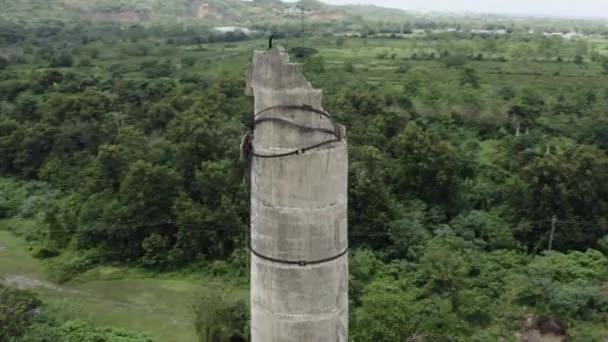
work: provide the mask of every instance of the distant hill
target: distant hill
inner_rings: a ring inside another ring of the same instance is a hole
[[[9,21],[33,22],[34,21],[79,19],[95,21],[140,22],[173,21],[173,22],[190,21],[221,25],[249,25],[262,22],[278,23],[299,20],[301,16],[301,3],[304,7],[307,21],[339,21],[349,19],[390,20],[404,17],[407,12],[373,6],[333,6],[314,0],[305,0],[295,3],[286,3],[279,0],[115,0],[0,0],[2,11],[0,18]]]

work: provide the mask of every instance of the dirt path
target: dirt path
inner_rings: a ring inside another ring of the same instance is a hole
[[[7,285],[12,286],[24,290],[36,289],[41,288],[57,291],[64,291],[65,289],[50,282],[41,280],[26,276],[10,274],[4,274],[3,277],[2,282]],[[0,252],[8,252],[6,247],[0,244]]]
[[[49,290],[59,294],[74,296],[78,296],[80,298],[85,298],[89,302],[95,302],[107,307],[121,308],[125,309],[127,308],[135,311],[148,310],[148,308],[143,305],[127,300],[122,301],[109,299],[102,297],[90,292],[86,292],[58,285],[48,281],[37,279],[31,277],[18,275],[5,275],[2,283],[24,290]]]
[[[9,275],[11,274],[5,276],[3,282],[8,285],[24,290],[39,289],[41,288],[61,292],[66,291],[66,289],[54,284],[50,282],[40,280],[25,276],[17,275]]]

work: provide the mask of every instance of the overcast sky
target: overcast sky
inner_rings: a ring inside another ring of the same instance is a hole
[[[510,14],[527,14],[536,15],[569,16],[601,17],[608,18],[608,0],[321,0],[324,2],[332,4],[371,4],[385,7],[400,8],[408,10],[463,12],[501,13]]]

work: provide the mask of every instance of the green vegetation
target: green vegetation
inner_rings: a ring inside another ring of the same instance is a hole
[[[144,335],[111,328],[98,328],[88,323],[76,320],[59,323],[40,314],[36,310],[40,308],[41,302],[35,295],[30,292],[13,289],[0,283],[0,297],[2,305],[0,309],[0,338],[4,341],[27,342],[61,341],[72,342],[94,342],[101,341],[132,342],[151,342],[150,338]]]
[[[68,1],[62,10],[55,1],[4,1],[0,24],[0,274],[5,276],[0,291],[0,341],[44,341],[45,336],[67,341],[246,341],[248,333],[246,232],[248,223],[247,165],[239,160],[241,135],[252,123],[252,99],[243,95],[245,70],[253,49],[265,49],[268,41],[259,38],[270,31],[303,67],[308,78],[325,93],[325,107],[348,129],[350,150],[349,193],[351,335],[352,341],[514,341],[516,334],[556,326],[574,341],[602,341],[608,334],[608,122],[604,113],[608,105],[608,33],[605,23],[592,21],[512,20],[491,21],[472,18],[423,18],[366,7],[331,7],[307,0],[310,20],[302,39],[297,13],[268,11],[274,1],[212,1],[201,19],[189,11],[199,2],[145,1]],[[218,32],[211,25],[231,24],[261,9],[279,16],[249,27],[258,33]],[[314,25],[312,17],[325,18],[338,11],[332,24]],[[555,34],[576,31],[582,36],[567,38]],[[15,290],[13,284],[37,293]]]
[[[78,321],[88,324],[92,322],[99,326],[110,326],[128,330],[144,331],[156,341],[174,340],[179,341],[192,341],[196,339],[198,325],[194,325],[196,314],[192,306],[203,301],[206,294],[217,292],[216,288],[230,289],[231,298],[226,302],[229,308],[232,300],[242,301],[248,298],[248,291],[245,286],[228,280],[195,273],[190,275],[178,273],[161,275],[146,271],[107,266],[99,267],[82,274],[68,284],[55,284],[49,276],[47,264],[33,258],[28,251],[28,246],[23,239],[1,230],[8,226],[35,226],[30,222],[12,220],[3,222],[0,228],[0,245],[3,249],[0,253],[0,274],[6,276],[4,280],[35,292],[44,303],[41,313],[55,322]]]
[[[21,336],[31,323],[30,311],[35,310],[40,304],[39,300],[29,293],[25,291],[12,289],[0,284],[0,297],[2,305],[0,309],[0,337],[4,342],[14,337]]]
[[[215,289],[201,294],[195,307],[195,325],[200,342],[213,341],[231,341],[238,342],[243,341],[248,341],[250,316],[248,302],[240,298],[234,300],[235,295],[224,290],[219,290]]]

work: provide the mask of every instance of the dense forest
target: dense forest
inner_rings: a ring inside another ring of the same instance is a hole
[[[350,333],[351,341],[517,341],[534,334],[583,341],[606,341],[608,334],[608,34],[605,23],[547,20],[411,19],[399,24],[354,16],[305,30],[290,22],[252,27],[256,32],[219,32],[209,25],[195,23],[80,21],[73,19],[24,21],[3,16],[0,22],[0,229],[25,241],[27,254],[39,259],[54,284],[78,284],[112,266],[167,278],[201,273],[206,281],[224,284],[197,295],[187,323],[202,341],[247,341],[248,331],[247,297],[238,292],[248,285],[247,229],[249,220],[246,163],[240,160],[239,142],[253,120],[252,99],[244,95],[246,66],[254,49],[265,49],[270,32],[303,65],[307,77],[324,92],[325,108],[348,129],[349,149]],[[156,335],[111,328],[44,302],[48,294],[13,288],[7,261],[0,261],[0,303],[0,341],[160,341]],[[10,248],[0,234],[0,256]]]

